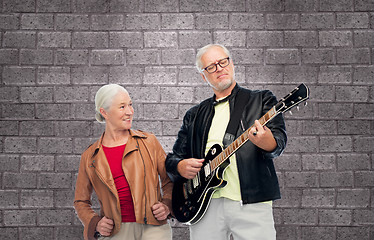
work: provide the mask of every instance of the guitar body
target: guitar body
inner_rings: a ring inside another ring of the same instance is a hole
[[[210,203],[211,197],[217,188],[224,187],[227,183],[222,177],[225,169],[229,164],[229,160],[228,160],[218,168],[208,174],[209,162],[222,152],[222,148],[219,144],[215,144],[210,149],[204,161],[203,166],[195,179],[184,179],[174,183],[172,198],[173,196],[172,206],[176,219],[180,222],[187,224],[194,224],[202,218],[206,211]]]

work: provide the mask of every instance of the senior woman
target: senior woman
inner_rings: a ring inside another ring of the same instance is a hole
[[[105,124],[105,130],[100,139],[93,144],[82,154],[76,184],[74,206],[77,214],[84,226],[84,239],[115,240],[119,239],[134,240],[160,240],[171,239],[171,228],[166,219],[170,215],[172,183],[165,172],[165,159],[166,155],[160,144],[154,135],[146,132],[131,129],[134,111],[131,99],[125,88],[116,84],[108,84],[98,90],[95,97],[96,113],[96,120]],[[100,215],[92,209],[91,196],[94,189],[100,203]]]

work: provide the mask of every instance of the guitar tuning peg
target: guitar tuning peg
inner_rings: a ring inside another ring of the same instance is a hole
[[[293,115],[292,111],[289,111],[290,115]]]
[[[304,106],[307,106],[307,102],[304,102]]]
[[[298,105],[297,108],[298,112],[300,109]]]

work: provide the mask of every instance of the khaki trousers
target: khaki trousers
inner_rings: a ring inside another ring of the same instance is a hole
[[[110,237],[100,237],[99,240],[172,240],[172,235],[171,228],[169,224],[158,226],[141,224],[133,222],[128,223],[121,223],[121,227],[119,232],[115,235]]]

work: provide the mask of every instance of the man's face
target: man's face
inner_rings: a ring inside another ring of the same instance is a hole
[[[234,66],[232,61],[230,58],[230,62],[228,66],[222,68],[220,65],[217,65],[217,70],[213,73],[208,73],[205,69],[201,74],[204,80],[207,81],[217,95],[217,92],[222,92],[232,86],[234,82]],[[209,49],[202,57],[201,60],[203,69],[212,64],[217,64],[219,61],[228,57],[222,48],[214,46]]]

